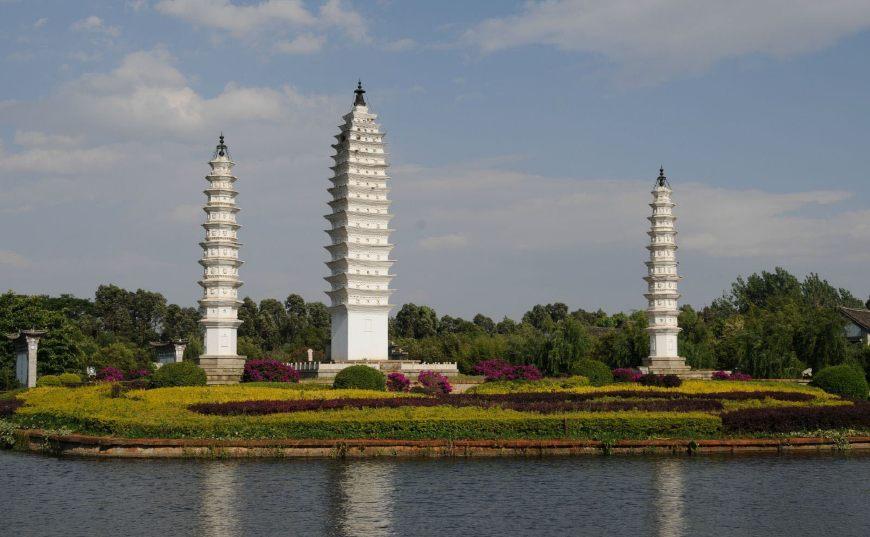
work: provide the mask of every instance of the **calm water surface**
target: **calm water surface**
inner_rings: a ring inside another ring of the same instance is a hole
[[[538,459],[301,461],[258,460],[250,461],[99,460],[59,459],[0,451],[0,536],[152,535],[157,536],[429,536],[604,536],[609,535],[654,536],[870,536],[870,456],[708,457],[684,458],[596,457]]]

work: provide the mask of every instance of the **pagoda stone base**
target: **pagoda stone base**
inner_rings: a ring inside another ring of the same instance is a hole
[[[708,379],[712,377],[713,370],[705,370],[693,369],[687,365],[686,366],[684,357],[648,357],[643,360],[643,367],[639,368],[642,372],[662,375],[671,374],[676,375],[682,379]]]
[[[379,370],[385,374],[399,372],[409,376],[415,376],[423,371],[434,371],[449,376],[459,374],[457,364],[452,362],[436,363],[426,363],[410,360],[381,360],[377,361],[359,360],[355,361],[333,362],[298,362],[289,364],[307,378],[328,379],[334,378],[342,369],[356,365],[365,365]]]
[[[236,384],[240,382],[244,369],[245,357],[239,356],[215,356],[203,355],[199,357],[199,366],[206,371],[208,385],[217,385]]]

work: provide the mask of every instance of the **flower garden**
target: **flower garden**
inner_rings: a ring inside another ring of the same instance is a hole
[[[616,383],[598,387],[576,379],[487,382],[462,394],[343,389],[314,384],[290,383],[285,388],[253,383],[231,386],[114,390],[112,382],[82,387],[41,387],[1,400],[0,417],[16,427],[62,430],[77,433],[134,438],[176,438],[345,439],[358,438],[389,439],[644,439],[667,438],[695,439],[808,434],[822,430],[866,434],[870,429],[870,402],[846,400],[812,387],[771,382],[685,381],[678,387],[643,386],[637,383]]]

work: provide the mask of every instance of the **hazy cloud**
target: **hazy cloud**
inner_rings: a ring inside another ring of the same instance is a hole
[[[355,40],[363,41],[368,39],[367,21],[356,11],[344,5],[340,0],[329,0],[322,4],[318,12],[311,12],[301,0],[268,0],[248,5],[239,5],[227,0],[162,0],[154,6],[159,12],[181,19],[194,25],[227,31],[236,37],[243,38],[253,37],[267,30],[276,31],[312,28],[336,28]],[[301,42],[296,47],[303,46]]]
[[[325,37],[316,35],[302,34],[289,41],[281,41],[276,43],[274,49],[278,52],[288,54],[308,54],[317,52],[321,50],[325,42]]]
[[[22,255],[12,251],[4,250],[0,250],[0,266],[6,266],[17,269],[25,269],[31,267],[31,261]]]
[[[832,0],[825,2],[809,0],[735,0],[726,2],[707,0],[552,0],[527,2],[519,14],[489,19],[466,32],[464,40],[485,53],[526,45],[550,45],[566,51],[584,52],[601,57],[620,66],[626,76],[656,82],[676,74],[703,70],[720,61],[752,54],[763,54],[782,57],[818,50],[870,26],[870,3],[852,0]]]
[[[106,25],[102,19],[94,15],[92,15],[84,19],[74,22],[71,27],[72,30],[82,32],[87,32],[106,35],[112,37],[118,37],[120,34],[120,29],[116,26],[112,26]]]
[[[419,242],[419,246],[424,250],[435,251],[462,248],[468,245],[469,243],[467,236],[461,233],[455,233],[451,234],[423,238]]]

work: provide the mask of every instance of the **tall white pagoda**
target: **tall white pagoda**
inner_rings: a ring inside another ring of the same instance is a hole
[[[237,178],[232,174],[233,164],[222,133],[210,164],[211,170],[206,177],[208,185],[205,191],[207,202],[204,208],[206,219],[203,225],[205,229],[205,240],[199,244],[203,250],[203,255],[199,263],[203,266],[203,279],[197,283],[203,288],[203,297],[199,302],[203,316],[200,322],[205,329],[204,354],[199,357],[199,364],[206,372],[209,384],[226,384],[238,382],[242,376],[245,358],[237,355],[237,330],[242,321],[238,319],[238,309],[241,302],[238,297],[238,290],[242,283],[239,279],[239,268],[243,262],[239,259],[238,229],[235,182]]]
[[[331,259],[326,263],[330,271],[326,279],[331,287],[327,293],[331,300],[331,360],[337,362],[388,360],[388,317],[390,309],[391,253],[393,246],[389,241],[391,219],[385,146],[376,115],[370,112],[364,97],[365,93],[360,82],[357,87],[352,110],[343,117],[344,122],[336,136],[332,183],[328,190],[333,199],[329,203],[333,213],[325,216],[332,226],[327,231],[332,242],[326,247]]]
[[[642,362],[651,372],[681,374],[690,370],[678,353],[678,334],[681,330],[678,326],[678,283],[681,279],[678,272],[675,218],[673,211],[675,205],[671,197],[672,190],[662,168],[652,193],[653,201],[650,205],[653,214],[647,219],[651,222],[650,235],[649,259],[646,263],[648,274],[644,279],[648,284],[648,292],[644,295],[648,301],[647,315],[650,346],[650,356]]]

